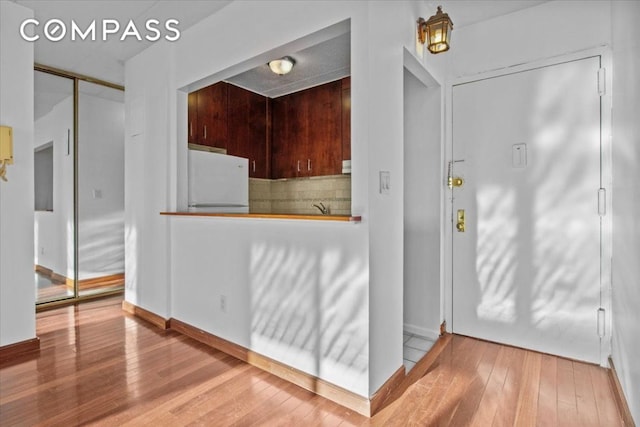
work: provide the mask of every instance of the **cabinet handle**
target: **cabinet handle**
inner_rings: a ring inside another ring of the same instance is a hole
[[[193,124],[191,121],[189,124],[189,136],[192,137],[193,137]]]
[[[256,163],[254,159],[252,162],[252,166],[253,172],[254,174],[256,170]]]
[[[313,170],[311,168],[311,161],[312,160],[308,159],[308,166],[307,164],[308,168],[308,172],[309,171]]]
[[[297,164],[297,172],[300,172],[300,162],[298,159]]]
[[[204,129],[204,139],[207,139],[207,127],[205,124]]]

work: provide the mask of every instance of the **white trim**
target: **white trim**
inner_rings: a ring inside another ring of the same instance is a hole
[[[439,333],[440,332],[413,325],[407,324],[405,323],[403,326],[403,331],[412,334],[432,340],[436,341],[439,337]]]
[[[516,64],[492,70],[481,72],[471,75],[461,76],[455,77],[449,80],[446,85],[448,87],[471,82],[527,71],[543,67],[556,65],[568,62],[575,61],[597,56],[605,56],[605,53],[610,51],[609,45],[602,45],[597,47],[576,51],[541,59],[531,61],[520,64]],[[609,80],[611,73],[607,73],[607,80]]]
[[[600,53],[601,57],[601,68],[606,69],[605,76],[606,93],[601,98],[601,187],[606,189],[607,193],[606,202],[606,215],[601,219],[601,308],[605,308],[605,335],[601,340],[600,366],[608,367],[608,359],[612,350],[611,340],[612,334],[612,304],[611,299],[612,291],[613,217],[613,173],[612,150],[612,105],[613,63],[611,49],[603,46]]]

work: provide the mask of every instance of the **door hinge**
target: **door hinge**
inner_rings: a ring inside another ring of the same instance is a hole
[[[599,308],[597,312],[597,328],[598,336],[602,339],[605,335],[605,309],[603,308]]]
[[[606,215],[606,189],[602,188],[601,187],[598,191],[598,215],[602,217]]]
[[[602,96],[606,94],[606,69],[604,68],[600,68],[597,73],[598,81],[598,90],[599,96]]]

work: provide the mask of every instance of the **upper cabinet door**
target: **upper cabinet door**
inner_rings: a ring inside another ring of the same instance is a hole
[[[342,160],[351,160],[351,114],[350,77],[342,79]]]
[[[307,175],[312,176],[333,175],[342,173],[342,103],[341,99],[342,91],[340,81],[336,81],[310,89],[307,97],[309,106],[307,122],[308,128],[306,168],[307,166]]]
[[[188,142],[191,143],[220,148],[226,148],[227,142],[227,84],[223,82],[218,83],[188,94]]]
[[[273,106],[272,179],[341,174],[342,167],[342,89],[340,80],[274,99]]]
[[[198,92],[193,92],[188,94],[188,143],[199,144],[200,142],[200,128],[198,120],[198,112],[197,108]]]
[[[267,98],[234,85],[228,85],[228,133],[227,154],[243,157],[249,159],[249,177],[267,178]]]
[[[198,120],[200,123],[202,131],[202,144],[218,148],[227,148],[227,101],[228,83],[220,82],[203,89],[198,92]]]
[[[291,96],[284,96],[272,100],[272,132],[271,155],[271,179],[296,177],[293,165],[295,160],[292,155],[292,144],[290,141],[291,126],[290,122],[293,118],[288,115],[291,102]]]

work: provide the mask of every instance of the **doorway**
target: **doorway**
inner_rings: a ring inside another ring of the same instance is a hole
[[[404,145],[403,207],[404,211],[403,228],[404,252],[403,263],[403,362],[407,373],[425,355],[438,338],[441,315],[441,273],[441,202],[442,197],[441,172],[442,157],[441,140],[441,88],[420,64],[414,64],[415,57],[405,57],[403,87]]]
[[[601,217],[598,209],[602,186],[601,107],[598,80],[601,58],[594,56],[453,86],[452,97],[452,154],[450,169],[455,184],[452,189],[452,331],[457,333],[594,363],[601,362],[599,324],[603,317],[601,294]]]
[[[35,129],[34,147],[35,181],[34,251],[36,302],[39,307],[71,300],[123,291],[124,285],[124,96],[122,87],[42,66],[36,66],[34,87]]]

